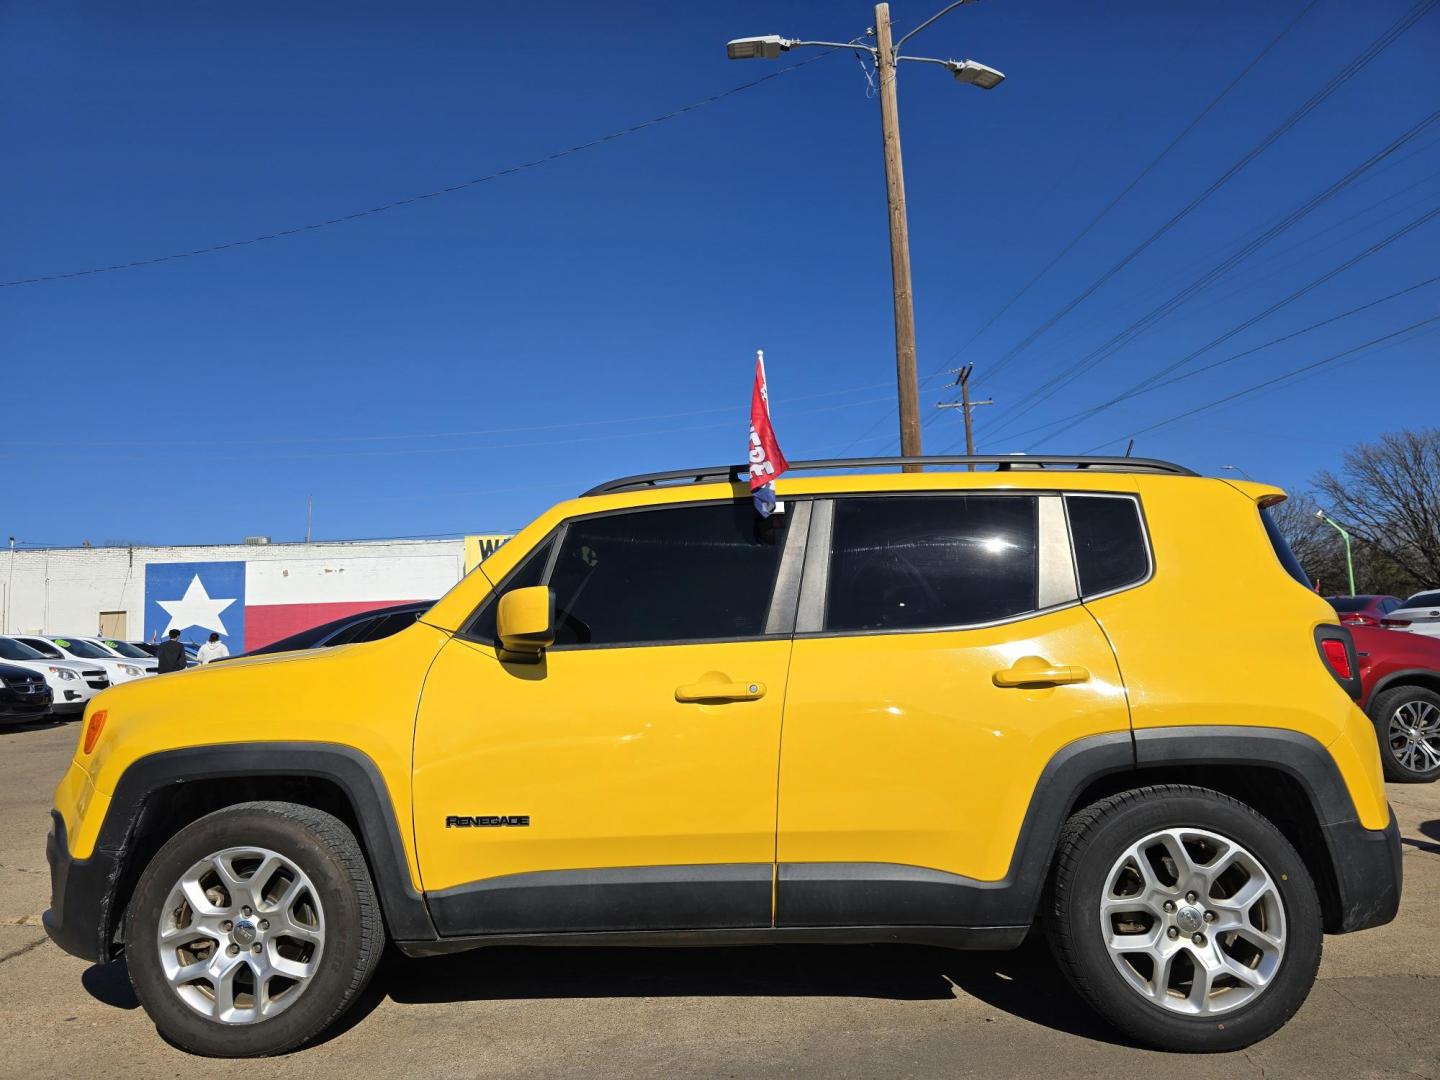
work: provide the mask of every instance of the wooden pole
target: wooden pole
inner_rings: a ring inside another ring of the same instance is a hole
[[[969,393],[969,380],[972,369],[972,365],[967,365],[962,371],[960,375],[964,420],[966,447],[966,456],[974,456],[975,452],[973,436],[972,415],[972,405]],[[973,472],[973,464],[969,467]]]
[[[920,431],[913,303],[907,220],[895,79],[896,71],[888,2],[876,6],[877,67],[890,233],[901,455],[918,457],[922,452]],[[918,467],[907,467],[907,471],[918,471]]]

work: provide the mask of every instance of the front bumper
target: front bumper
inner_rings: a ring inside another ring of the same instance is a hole
[[[94,963],[104,963],[111,959],[114,952],[109,910],[120,863],[116,854],[98,846],[89,859],[77,860],[70,855],[64,821],[58,811],[52,811],[52,826],[46,841],[46,854],[51,876],[51,904],[41,917],[44,927],[51,940],[66,952]]]
[[[1403,878],[1400,830],[1392,810],[1388,826],[1382,830],[1367,830],[1356,820],[1323,826],[1336,876],[1338,895],[1338,925],[1325,927],[1329,933],[1344,933],[1371,928],[1391,922],[1399,909]]]

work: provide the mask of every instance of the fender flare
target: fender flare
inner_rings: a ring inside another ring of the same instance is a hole
[[[1409,680],[1418,684],[1423,683],[1424,687],[1434,692],[1440,692],[1440,672],[1433,669],[1415,667],[1398,670],[1390,673],[1377,682],[1366,699],[1364,704],[1368,715],[1368,708],[1380,694],[1402,680]]]

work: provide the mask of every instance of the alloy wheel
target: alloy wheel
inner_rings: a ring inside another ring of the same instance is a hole
[[[230,847],[214,853],[193,864],[171,888],[161,913],[156,941],[164,975],[181,1001],[199,1014],[225,1024],[249,1024],[275,1016],[294,1004],[317,975],[325,941],[324,912],[317,892],[307,875],[290,858],[261,847]]]
[[[1400,705],[1392,713],[1388,724],[1387,737],[1390,751],[1395,761],[1405,768],[1418,773],[1430,772],[1440,766],[1440,707],[1426,700],[1413,700]]]
[[[1099,907],[1100,932],[1115,966],[1132,990],[1166,1011],[1187,1015],[1213,1015],[1231,1011],[1255,999],[1275,979],[1285,951],[1285,914],[1279,891],[1269,872],[1249,851],[1226,837],[1203,829],[1171,828],[1149,834],[1123,852],[1110,868]]]

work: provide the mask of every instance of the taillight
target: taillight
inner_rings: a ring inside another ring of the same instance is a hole
[[[1366,625],[1370,626],[1379,625],[1379,621],[1373,617],[1368,615],[1357,613],[1350,613],[1341,617],[1341,623],[1347,625]]]
[[[1343,680],[1350,680],[1353,676],[1351,662],[1343,641],[1332,638],[1328,638],[1321,641],[1321,647],[1325,660],[1338,677]]]
[[[1411,621],[1404,619],[1397,619],[1385,618],[1381,620],[1381,625],[1386,628],[1395,629],[1408,629],[1411,625]]]
[[[1352,699],[1359,701],[1362,690],[1358,664],[1352,636],[1348,627],[1323,624],[1315,628],[1314,635],[1318,653],[1330,675],[1342,686]]]

